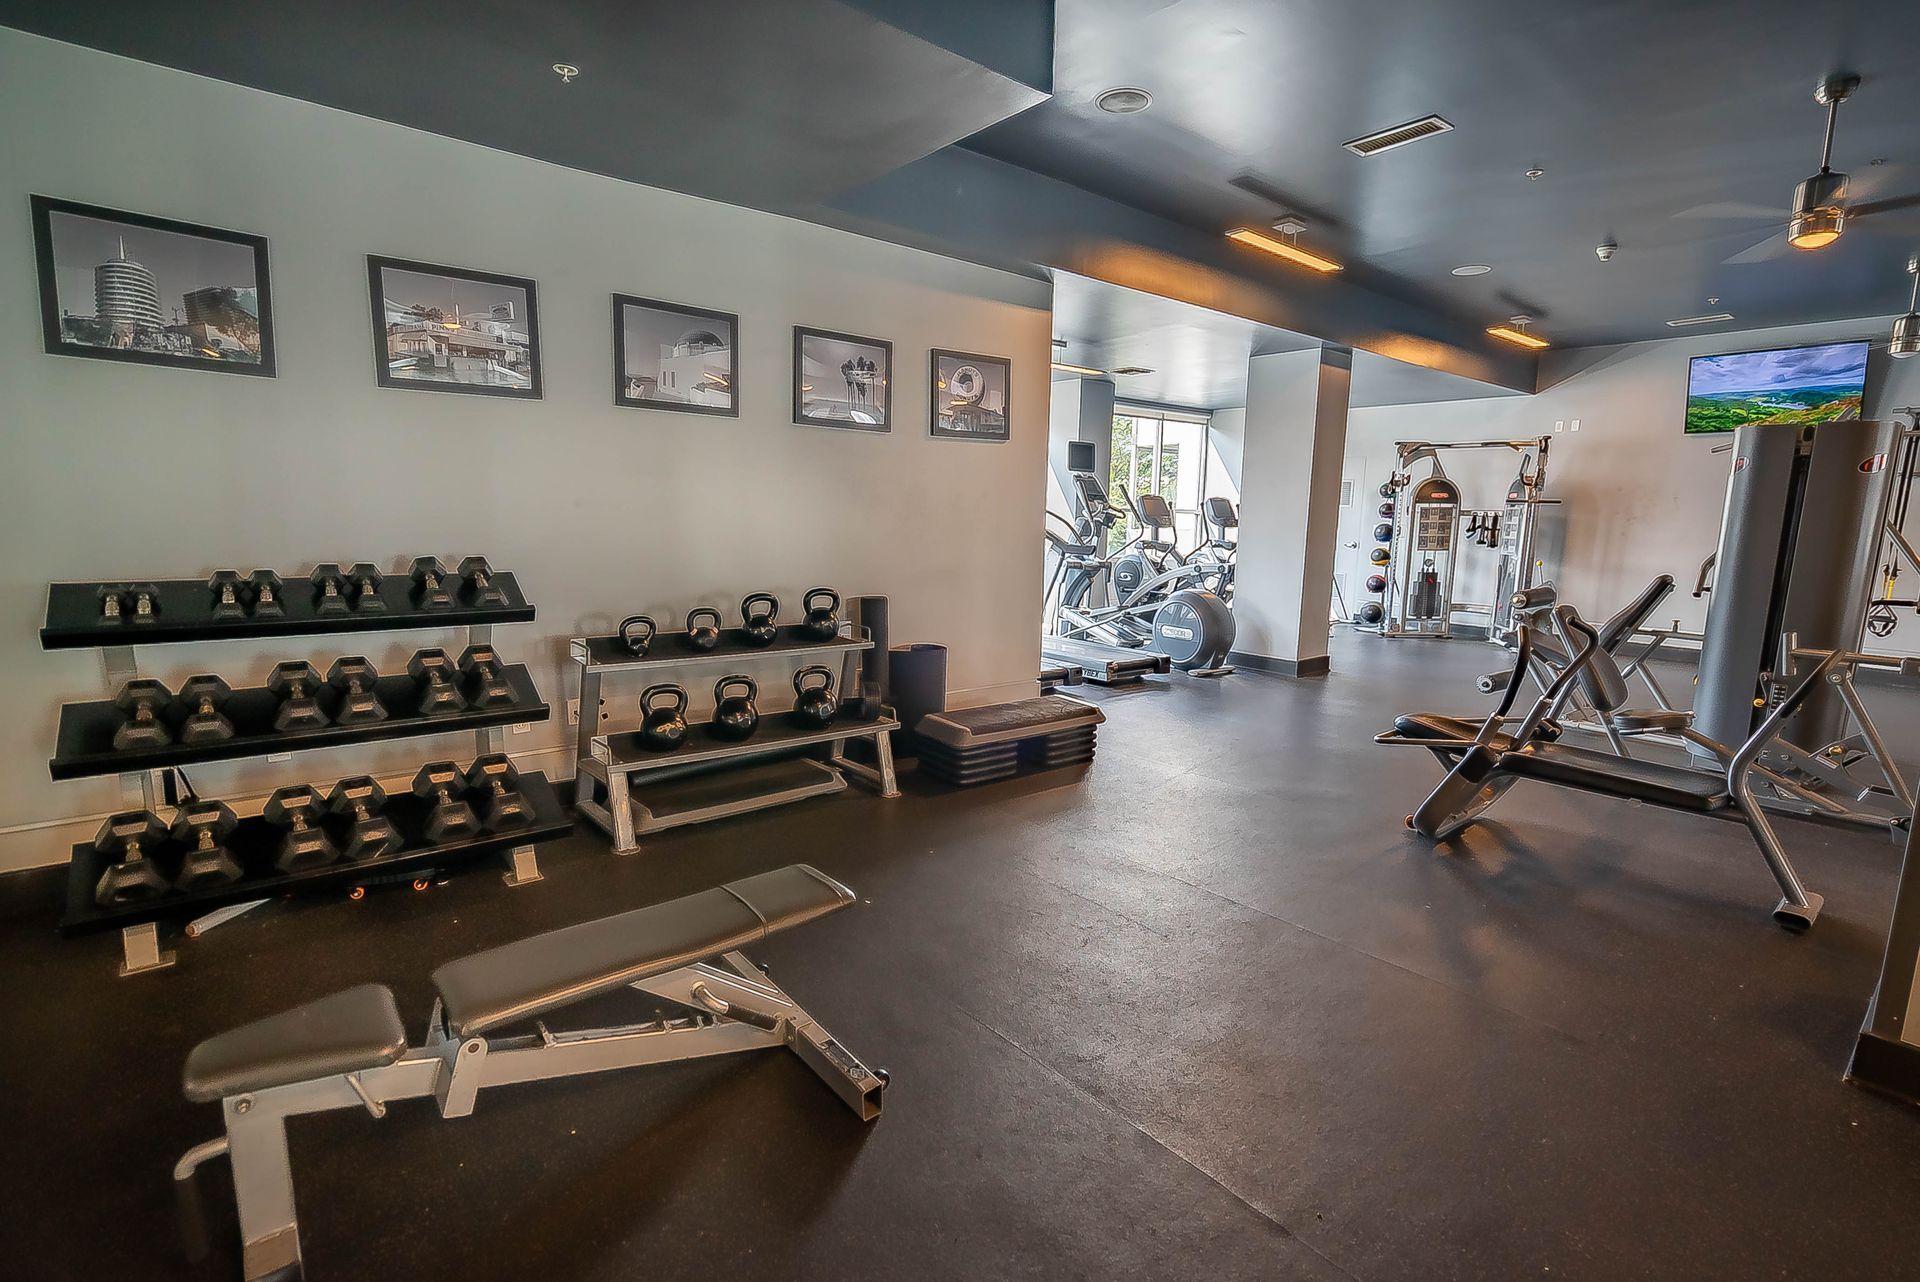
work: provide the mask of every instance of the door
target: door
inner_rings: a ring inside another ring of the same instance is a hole
[[[1341,481],[1334,579],[1334,591],[1330,606],[1331,619],[1341,622],[1350,621],[1366,601],[1382,599],[1365,591],[1365,581],[1371,568],[1366,559],[1370,528],[1365,516],[1373,510],[1365,503],[1361,488],[1365,472],[1360,460],[1349,458],[1348,463],[1349,472]]]

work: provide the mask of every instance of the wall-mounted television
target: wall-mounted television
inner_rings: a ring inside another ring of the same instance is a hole
[[[1801,425],[1861,417],[1869,342],[1860,340],[1691,358],[1684,432],[1691,434],[1724,433],[1749,424]]]

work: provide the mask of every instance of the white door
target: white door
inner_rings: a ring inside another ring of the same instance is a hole
[[[1366,601],[1378,599],[1365,592],[1364,584],[1368,570],[1365,554],[1369,526],[1365,519],[1372,510],[1365,502],[1365,495],[1361,492],[1364,470],[1358,459],[1349,459],[1349,470],[1341,484],[1334,580],[1335,590],[1331,605],[1331,615],[1334,621],[1350,621]]]

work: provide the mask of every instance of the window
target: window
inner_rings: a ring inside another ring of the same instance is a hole
[[[1126,520],[1108,533],[1108,552],[1114,551],[1141,532],[1125,497],[1154,493],[1165,499],[1175,515],[1174,529],[1163,533],[1163,537],[1172,537],[1183,552],[1190,552],[1204,540],[1200,504],[1211,492],[1238,498],[1208,439],[1208,420],[1203,417],[1122,405],[1114,413],[1109,496]]]

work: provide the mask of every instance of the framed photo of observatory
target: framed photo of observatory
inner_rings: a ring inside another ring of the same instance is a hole
[[[376,377],[379,386],[525,399],[542,397],[536,284],[529,279],[369,255],[368,266]]]
[[[619,406],[738,417],[738,318],[735,314],[616,294],[612,296],[615,356],[614,405]]]
[[[801,327],[794,328],[793,397],[794,422],[798,424],[877,432],[891,431],[891,343],[887,341]]]
[[[930,432],[933,437],[964,440],[1004,442],[1010,437],[1010,361],[1005,358],[935,349],[931,352],[930,388],[931,392]]]
[[[273,377],[275,358],[267,242],[265,237],[35,195],[31,202],[45,351],[51,354]]]

